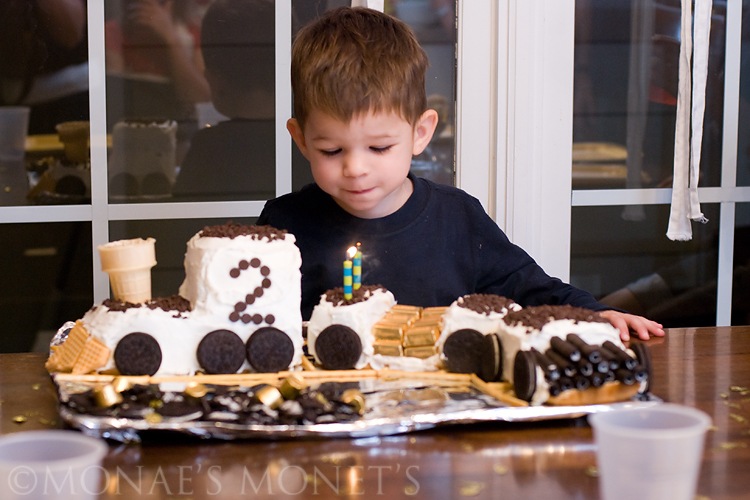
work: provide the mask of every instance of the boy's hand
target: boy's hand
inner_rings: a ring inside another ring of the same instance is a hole
[[[612,310],[599,311],[600,315],[609,320],[612,325],[619,329],[621,340],[626,341],[630,340],[630,332],[636,333],[637,338],[643,340],[647,340],[652,336],[660,337],[666,335],[661,324],[648,319],[644,317]]]

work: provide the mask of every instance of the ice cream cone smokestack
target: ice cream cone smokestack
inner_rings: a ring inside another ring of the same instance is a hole
[[[131,239],[114,241],[98,247],[102,270],[108,273],[113,294],[115,299],[135,303],[142,303],[151,299],[151,268],[156,264],[155,255],[155,239],[151,238],[143,239]]]

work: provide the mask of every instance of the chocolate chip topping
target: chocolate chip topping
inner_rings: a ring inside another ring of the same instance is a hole
[[[462,297],[457,301],[457,305],[471,310],[481,314],[488,314],[492,312],[501,313],[505,310],[509,310],[510,306],[516,303],[513,300],[502,296],[490,294],[470,294]]]
[[[279,240],[283,240],[288,232],[266,225],[249,225],[237,224],[228,222],[222,225],[208,226],[204,227],[200,233],[200,237],[207,237],[228,238],[233,239],[239,236],[250,236],[256,240],[266,238],[270,241]]]
[[[167,312],[176,312],[175,317],[179,317],[181,313],[186,312],[191,310],[190,302],[186,299],[178,295],[173,295],[166,297],[160,297],[150,300],[144,304],[121,301],[113,299],[105,299],[102,304],[107,307],[110,311],[123,312],[129,309],[145,306],[152,310],[161,309]]]
[[[343,287],[339,287],[325,291],[325,300],[332,303],[337,306],[342,305],[348,305],[366,301],[378,290],[386,291],[386,288],[380,285],[362,285],[358,290],[353,290],[351,299],[347,300],[344,297]]]
[[[549,322],[557,320],[570,319],[576,322],[587,322],[608,323],[608,320],[599,315],[597,312],[587,309],[566,305],[554,306],[550,305],[527,307],[518,311],[510,311],[505,317],[505,322],[511,325],[515,325],[519,324],[536,329],[540,329]]]

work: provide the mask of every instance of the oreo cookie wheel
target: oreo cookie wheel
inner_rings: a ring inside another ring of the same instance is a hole
[[[516,354],[514,361],[513,373],[514,377],[513,384],[516,395],[519,399],[530,402],[536,390],[537,364],[535,355],[532,351],[519,350]]]
[[[245,360],[245,345],[239,336],[233,332],[228,330],[215,330],[206,335],[199,344],[196,353],[198,361],[200,365],[207,374],[225,374],[236,373],[241,367]]]
[[[162,351],[158,342],[154,337],[146,333],[140,332],[134,332],[126,335],[118,342],[113,355],[116,368],[121,375],[154,375],[160,367],[162,362]]]
[[[347,326],[339,324],[332,324],[323,329],[318,335],[315,341],[314,350],[317,358],[323,368],[331,370],[339,370],[354,369],[363,351],[362,343],[358,334],[351,328]]]
[[[251,367],[257,372],[277,372],[288,369],[293,359],[295,350],[294,345],[291,339],[287,334],[275,327],[262,327],[252,333],[245,344],[245,351],[247,359]]]
[[[481,374],[484,354],[486,350],[485,335],[476,330],[470,329],[461,329],[454,332],[447,337],[442,347],[442,351],[445,367],[447,371],[455,373],[462,373]],[[495,371],[497,367],[493,366],[489,371]]]

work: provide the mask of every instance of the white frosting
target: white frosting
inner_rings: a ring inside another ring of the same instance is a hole
[[[486,313],[481,313],[462,306],[464,298],[460,297],[450,305],[442,317],[443,325],[441,333],[437,343],[439,350],[441,351],[447,337],[453,333],[461,329],[472,329],[485,335],[492,333],[498,332],[503,321],[502,320],[508,312],[508,308],[503,308],[501,312],[490,311]],[[510,310],[520,310],[521,306],[515,303],[511,303]]]
[[[622,348],[624,348],[619,336],[619,330],[609,323],[579,321],[568,319],[549,321],[539,330],[532,330],[528,327],[519,324],[511,326],[503,322],[499,331],[504,353],[503,372],[503,378],[513,383],[513,369],[515,357],[518,350],[530,350],[534,348],[541,352],[545,352],[550,346],[550,338],[555,337],[565,338],[570,333],[574,333],[580,336],[582,340],[589,344],[600,345],[608,340]]]
[[[313,310],[307,329],[308,349],[318,362],[320,362],[315,351],[315,342],[319,334],[327,327],[334,324],[344,325],[355,331],[360,338],[363,352],[355,365],[355,369],[361,369],[369,363],[374,353],[372,328],[396,303],[394,296],[391,292],[383,289],[375,289],[366,300],[349,304],[341,305],[334,304],[326,300],[325,294],[322,295],[320,301]]]
[[[201,237],[195,235],[188,243],[185,258],[186,277],[178,292],[191,303],[192,310],[188,312],[168,311],[143,306],[122,311],[112,311],[103,304],[92,308],[83,316],[82,321],[88,332],[102,340],[113,352],[120,339],[131,332],[144,332],[154,337],[162,349],[162,363],[156,375],[179,374],[191,375],[200,369],[196,355],[197,346],[205,335],[215,330],[222,329],[234,331],[244,343],[259,328],[271,326],[287,333],[294,346],[294,355],[290,367],[301,365],[303,339],[300,307],[301,297],[301,257],[293,235],[287,233],[284,240],[253,239],[250,235],[231,238]],[[268,267],[270,284],[242,313],[251,315],[260,314],[264,319],[261,323],[236,321],[229,317],[238,302],[245,302],[246,296],[262,285],[261,265]],[[229,272],[243,260],[248,262],[253,258],[258,258],[262,264],[256,268],[249,266],[232,279]],[[111,358],[104,370],[115,366]],[[250,369],[246,361],[240,370]],[[264,320],[274,316],[271,325]]]

